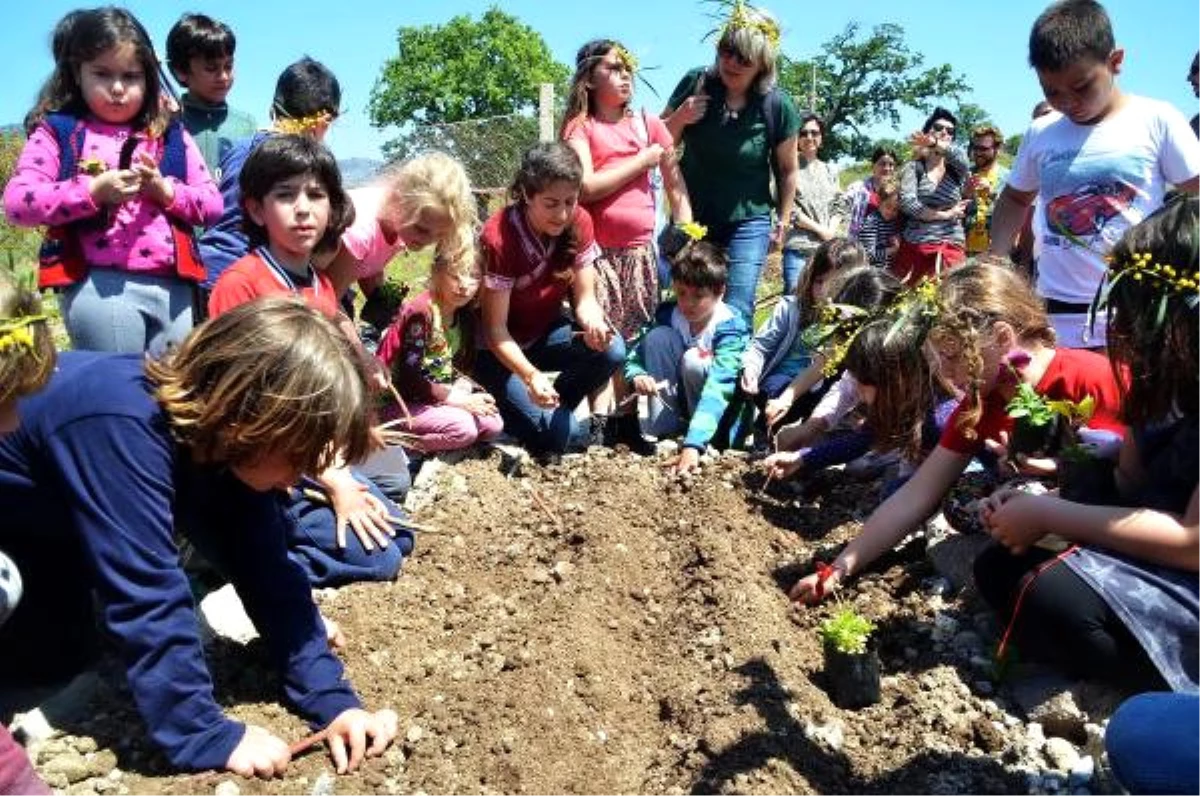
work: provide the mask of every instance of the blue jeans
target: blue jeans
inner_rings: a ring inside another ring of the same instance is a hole
[[[728,278],[724,302],[742,314],[752,328],[757,286],[770,245],[771,221],[769,216],[763,215],[716,227],[710,237],[713,242],[725,248],[728,260]]]
[[[1200,697],[1192,693],[1153,692],[1140,694],[1124,701],[1113,715],[1106,731],[1105,743],[1114,775],[1130,793],[1193,794],[1200,790],[1198,743],[1200,739]]]
[[[809,258],[808,253],[790,249],[783,249],[782,257],[783,296],[789,296],[794,295],[801,276]]]
[[[524,382],[512,372],[489,350],[480,350],[476,363],[476,376],[485,389],[495,397],[506,430],[534,453],[559,453],[586,448],[588,438],[587,429],[574,418],[574,411],[581,401],[605,383],[624,362],[626,352],[624,341],[617,334],[605,351],[595,351],[588,347],[569,320],[564,317],[557,320],[543,337],[524,351],[526,358],[539,370],[560,372],[553,385],[559,396],[559,405],[552,410],[543,408],[534,403]]]

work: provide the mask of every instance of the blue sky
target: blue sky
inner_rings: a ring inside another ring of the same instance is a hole
[[[126,0],[117,4],[130,8],[148,28],[162,54],[170,25],[185,11],[200,11],[228,22],[238,35],[237,80],[229,101],[265,121],[275,79],[282,67],[305,53],[329,65],[342,82],[344,112],[327,141],[339,157],[379,157],[378,147],[391,133],[371,128],[365,112],[369,95],[385,60],[394,52],[396,30],[403,25],[440,24],[461,13],[478,17],[491,4],[482,0],[446,0],[416,3],[399,0],[288,0]],[[866,28],[886,21],[902,25],[910,48],[925,55],[926,65],[949,63],[974,89],[968,100],[984,107],[1007,135],[1024,129],[1032,105],[1042,97],[1033,71],[1026,64],[1026,42],[1030,25],[1046,4],[1040,1],[908,3],[895,0],[862,0],[856,3],[777,0],[763,4],[781,19],[784,53],[806,58],[854,18]],[[659,92],[658,98],[640,86],[640,102],[658,112],[678,79],[689,67],[710,61],[713,44],[701,39],[713,26],[709,5],[695,0],[605,0],[592,6],[601,13],[584,14],[582,5],[534,0],[505,0],[500,6],[542,34],[557,59],[569,65],[579,44],[598,35],[622,40],[646,66],[659,67],[645,74]],[[1127,50],[1121,84],[1125,91],[1166,99],[1192,116],[1198,104],[1185,77],[1200,38],[1200,4],[1192,0],[1113,0],[1105,4],[1113,20],[1118,44]],[[80,4],[64,0],[7,0],[0,38],[9,76],[0,98],[0,123],[19,123],[52,67],[48,37],[56,20]],[[921,120],[909,114],[901,131],[875,131],[900,137]]]

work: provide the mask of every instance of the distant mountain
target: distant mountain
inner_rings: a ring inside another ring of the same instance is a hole
[[[384,164],[382,161],[366,158],[346,158],[338,161],[345,188],[351,188],[358,187],[368,182],[377,174]]]

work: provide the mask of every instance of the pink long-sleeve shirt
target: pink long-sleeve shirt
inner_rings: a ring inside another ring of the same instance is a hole
[[[155,275],[171,275],[175,269],[175,255],[168,215],[194,227],[214,223],[223,212],[222,198],[192,137],[184,131],[187,169],[186,182],[167,176],[174,189],[174,200],[165,208],[140,195],[111,209],[107,226],[79,227],[79,239],[88,265]],[[33,132],[22,151],[14,173],[4,191],[4,208],[9,221],[20,226],[58,225],[94,217],[103,212],[88,192],[92,176],[81,172],[59,181],[60,149],[52,129],[43,124]],[[87,120],[78,160],[99,159],[111,170],[117,168],[120,149],[131,132],[128,128]],[[133,163],[141,152],[149,153],[157,163],[162,158],[164,143],[162,138],[147,141],[143,136],[134,150]]]

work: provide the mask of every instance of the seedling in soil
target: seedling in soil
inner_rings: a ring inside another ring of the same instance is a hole
[[[849,605],[843,604],[835,594],[838,604],[835,614],[821,623],[819,631],[823,642],[825,665],[825,674],[829,681],[831,697],[835,703],[844,708],[857,708],[875,704],[880,699],[880,664],[876,652],[869,647],[875,625]],[[832,567],[818,563],[819,583],[820,588]]]

